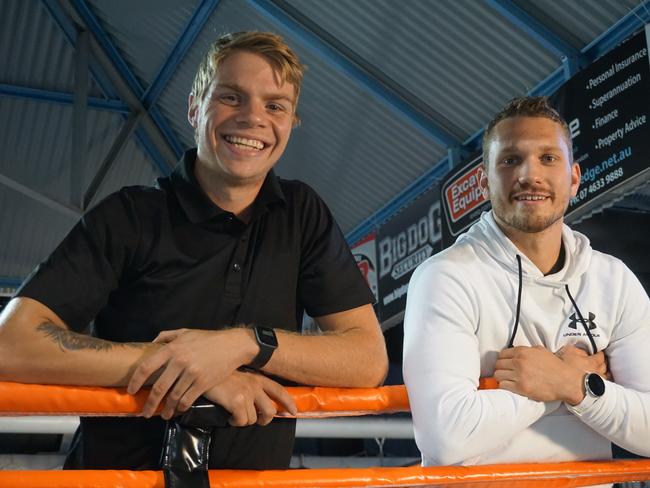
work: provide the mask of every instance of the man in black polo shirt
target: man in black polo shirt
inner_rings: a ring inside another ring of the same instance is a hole
[[[288,466],[293,443],[294,421],[277,419],[269,423],[276,412],[273,400],[291,411],[295,406],[279,381],[328,386],[375,386],[383,382],[387,361],[383,338],[371,305],[372,297],[330,212],[313,190],[301,182],[281,180],[271,171],[285,149],[296,115],[296,105],[302,79],[302,66],[293,52],[278,36],[264,33],[238,33],[217,39],[201,63],[189,99],[188,118],[195,130],[197,149],[188,151],[171,176],[159,179],[155,188],[128,187],[110,196],[85,215],[51,256],[32,273],[0,318],[0,379],[25,382],[125,386],[133,394],[145,384],[153,385],[141,418],[84,418],[67,466],[86,468],[158,469],[166,419],[187,409],[201,394],[225,407],[232,415],[230,428],[218,429],[213,436],[210,467],[247,468],[280,468]],[[304,309],[316,319],[324,335],[298,334]],[[163,418],[152,415],[160,405]],[[242,365],[261,372],[242,371]],[[92,335],[85,334],[91,321]]]

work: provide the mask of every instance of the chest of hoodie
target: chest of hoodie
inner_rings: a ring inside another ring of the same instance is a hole
[[[589,330],[598,350],[604,350],[609,343],[617,321],[617,296],[605,277],[597,277],[590,273],[585,273],[579,278],[566,283],[554,281],[552,277],[537,277],[523,276],[518,328],[514,341],[514,346],[543,346],[555,352],[568,343],[592,352],[592,345],[579,315],[566,290],[566,284]],[[481,272],[474,277],[474,291],[477,297],[476,333],[481,359],[481,376],[492,376],[498,353],[508,345],[515,324],[519,285],[517,273],[481,266]]]

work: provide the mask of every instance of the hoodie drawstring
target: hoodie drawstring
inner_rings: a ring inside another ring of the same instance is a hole
[[[518,265],[518,294],[516,312],[515,321],[512,334],[510,339],[508,343],[508,348],[513,347],[514,340],[517,332],[519,322],[521,301],[522,291],[522,271],[521,258],[518,254],[516,257]]]
[[[589,327],[577,305],[571,294],[569,290],[568,284],[565,284],[565,289],[567,294],[571,301],[573,306],[577,313],[579,320],[583,326],[591,344],[592,348],[592,355],[598,352],[597,345],[596,347],[595,341],[589,329]]]
[[[520,255],[516,256],[518,267],[518,294],[515,319],[512,335],[508,343],[508,348],[513,347],[514,341],[518,328],[520,314],[522,290],[522,268]],[[583,316],[569,290],[568,284],[565,284],[565,290],[573,306],[577,313],[580,322],[585,330],[591,344],[593,354],[597,353],[598,351],[595,341]]]

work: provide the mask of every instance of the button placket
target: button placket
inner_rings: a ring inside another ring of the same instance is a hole
[[[233,240],[234,248],[233,253],[226,277],[223,303],[228,311],[231,321],[234,321],[243,300],[245,273],[243,272],[247,257],[248,249],[248,240],[250,236],[250,226],[237,225],[241,223],[233,221],[230,225],[230,235]]]
[[[232,267],[232,270],[238,274],[242,269],[242,264],[245,260],[247,251],[247,237],[249,230],[247,227],[240,236],[238,240]]]

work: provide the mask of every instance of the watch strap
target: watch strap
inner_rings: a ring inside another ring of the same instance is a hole
[[[249,365],[249,367],[258,370],[268,363],[277,346],[277,340],[274,329],[256,326],[253,329],[256,341],[260,349],[257,355]]]

